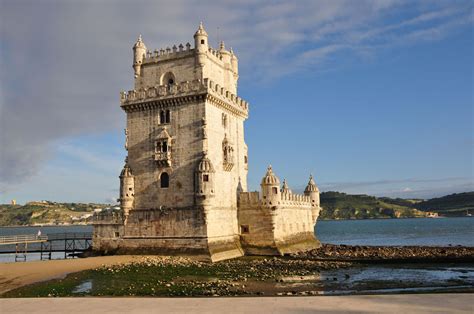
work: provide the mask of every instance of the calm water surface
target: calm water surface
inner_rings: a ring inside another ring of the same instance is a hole
[[[409,245],[432,246],[446,246],[451,245],[474,246],[474,217],[461,217],[459,218],[421,218],[399,219],[383,219],[331,221],[318,221],[316,227],[316,234],[320,241],[324,243],[355,245],[381,245],[388,246]]]
[[[363,220],[318,221],[316,228],[317,237],[324,243],[355,245],[385,245],[398,246],[405,245],[446,246],[451,245],[474,246],[474,217],[463,217],[459,218],[441,218],[385,219]],[[77,232],[92,232],[92,226],[53,226],[37,227],[0,227],[0,236],[27,234],[37,234],[39,229],[43,235],[54,233]],[[14,261],[14,254],[0,254],[0,262]],[[39,254],[30,253],[26,260],[34,260],[39,259]],[[53,258],[64,258],[64,253],[55,253]],[[7,247],[0,247],[0,253]]]

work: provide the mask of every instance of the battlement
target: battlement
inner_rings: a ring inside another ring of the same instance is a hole
[[[239,206],[242,207],[248,207],[259,206],[260,204],[260,199],[258,190],[253,192],[240,192],[239,197]]]
[[[190,56],[194,54],[195,49],[191,48],[191,44],[189,42],[185,44],[187,45],[179,44],[178,46],[174,45],[171,47],[162,48],[158,50],[157,48],[153,51],[148,50],[144,56],[142,64],[147,64],[174,59],[186,57]]]
[[[93,214],[93,224],[123,224],[124,220],[124,216],[122,212],[102,212],[98,213]]]
[[[280,200],[277,204],[270,204],[270,201],[260,199],[260,194],[257,190],[253,192],[241,192],[239,195],[239,207],[252,207],[274,205],[285,207],[311,207],[311,200],[309,196],[299,194],[287,193],[282,193]]]
[[[308,196],[300,194],[286,193],[282,193],[281,196],[281,204],[287,206],[311,206],[311,200],[310,196]]]
[[[146,101],[151,101],[163,99],[171,97],[182,96],[186,96],[196,94],[210,94],[223,101],[231,104],[237,109],[246,115],[248,112],[248,102],[217,84],[208,79],[204,79],[204,81],[199,80],[187,81],[172,85],[163,85],[151,86],[146,88],[142,88],[138,90],[131,90],[127,92],[122,91],[120,94],[121,106],[125,107],[130,104],[140,103]]]

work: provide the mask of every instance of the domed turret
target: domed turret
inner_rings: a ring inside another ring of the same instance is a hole
[[[235,76],[238,76],[238,60],[237,56],[236,56],[231,47],[230,51],[231,63],[231,67],[233,71]]]
[[[196,184],[196,201],[198,204],[205,205],[208,199],[214,196],[214,175],[215,171],[211,161],[208,157],[206,152],[204,152],[203,156],[198,165],[195,172]]]
[[[315,223],[319,215],[320,209],[321,211],[320,204],[320,193],[318,188],[314,180],[312,175],[310,175],[309,181],[305,189],[304,193],[305,195],[310,197],[312,209],[312,218]]]
[[[134,44],[133,49],[134,55],[133,66],[135,74],[135,78],[137,78],[140,74],[141,69],[141,65],[145,56],[146,52],[146,47],[142,39],[141,35],[139,35],[139,36],[136,43]]]
[[[261,188],[263,200],[263,204],[267,206],[273,206],[278,205],[281,199],[280,188],[280,181],[278,177],[273,173],[271,165],[268,168],[266,173],[261,182]]]
[[[286,179],[283,180],[283,185],[281,191],[282,194],[291,194],[292,192],[287,183]]]
[[[199,66],[204,66],[205,58],[205,56],[208,50],[208,35],[203,26],[202,22],[201,22],[198,29],[194,35],[195,45],[196,61]]]
[[[128,164],[128,158],[127,158],[123,169],[119,177],[120,179],[120,197],[118,200],[122,209],[126,218],[128,215],[129,211],[133,209],[134,195],[134,179],[131,168]]]
[[[225,46],[224,41],[222,41],[220,42],[219,53],[220,53],[222,57],[222,61],[227,64],[231,67],[232,67],[231,60],[231,53],[225,49]]]

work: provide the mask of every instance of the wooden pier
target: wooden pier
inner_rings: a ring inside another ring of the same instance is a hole
[[[84,252],[92,246],[92,233],[54,233],[46,235],[20,235],[4,236],[0,237],[0,246],[15,246],[15,250],[4,250],[0,251],[0,254],[15,254],[15,261],[26,261],[27,253],[40,253],[40,259],[52,259],[52,252],[64,252],[64,257],[66,260],[70,254],[74,258],[76,253]],[[32,248],[32,246],[36,245],[36,248]],[[28,246],[30,246],[30,250],[28,250]]]

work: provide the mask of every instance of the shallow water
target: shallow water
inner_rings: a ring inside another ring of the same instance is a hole
[[[81,294],[88,293],[92,290],[93,284],[92,280],[87,280],[85,281],[84,281],[75,287],[73,291],[71,292],[74,294]]]
[[[281,278],[280,282],[274,284],[275,291],[284,292],[291,291],[295,294],[313,292],[313,294],[356,294],[385,293],[416,292],[468,290],[474,291],[474,265],[465,265],[461,266],[445,265],[441,266],[425,265],[412,265],[356,266],[334,270],[322,270],[318,276],[311,275],[298,277],[299,276]]]

